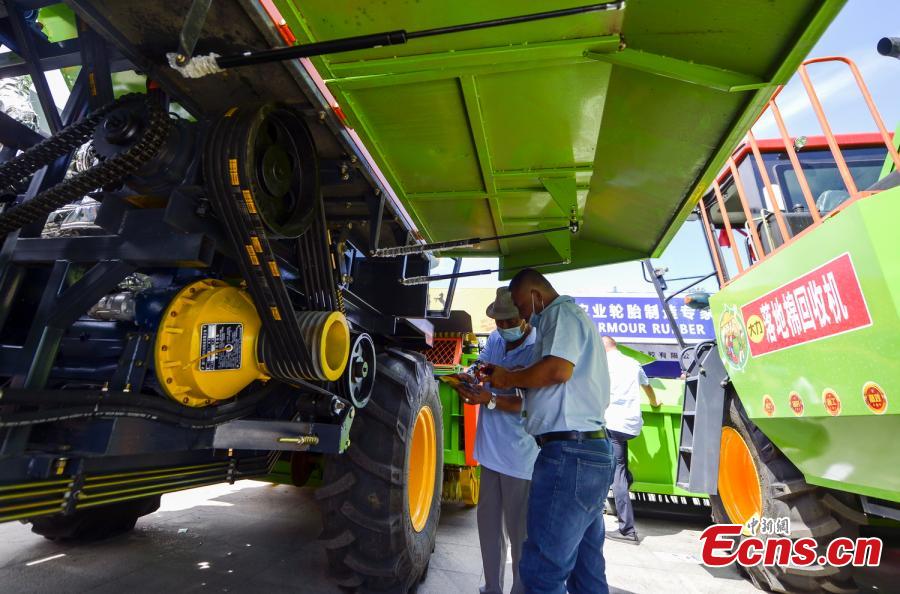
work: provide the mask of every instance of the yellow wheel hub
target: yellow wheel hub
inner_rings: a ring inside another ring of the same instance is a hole
[[[155,363],[158,380],[165,391],[170,397],[187,406],[200,407],[231,398],[252,382],[268,378],[256,355],[261,323],[251,299],[245,291],[216,279],[206,279],[188,285],[177,294],[164,313],[157,335],[155,347]]]
[[[205,279],[188,285],[175,296],[163,315],[157,335],[155,350],[155,363],[159,382],[170,397],[187,406],[202,407],[233,397],[255,380],[269,380],[269,372],[260,356],[261,321],[250,296],[246,291],[215,279]],[[311,366],[304,371],[312,379],[334,381],[340,378],[346,367],[350,348],[349,324],[342,312],[308,311],[296,314],[299,329],[310,352]]]
[[[460,494],[462,503],[468,506],[475,506],[478,504],[480,489],[480,479],[477,473],[477,467],[467,467],[460,470]]]
[[[412,525],[416,532],[421,532],[427,523],[434,495],[437,453],[436,448],[436,432],[433,412],[429,406],[424,406],[418,411],[413,429],[409,460],[409,466],[407,487],[409,514]]]
[[[749,449],[739,432],[731,427],[724,427],[722,431],[718,477],[718,493],[730,521],[736,524],[745,524],[753,517],[761,518],[762,508],[762,493],[758,474]]]

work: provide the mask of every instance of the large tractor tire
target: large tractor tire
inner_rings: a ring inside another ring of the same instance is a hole
[[[55,515],[31,519],[32,532],[54,541],[82,541],[87,542],[101,540],[131,531],[140,517],[155,512],[160,506],[161,496],[156,496],[126,501],[77,511],[69,515]]]
[[[818,555],[822,555],[830,542],[837,537],[855,538],[858,534],[859,522],[865,520],[861,513],[853,509],[852,502],[841,500],[842,496],[814,486],[805,481],[802,474],[747,417],[738,399],[732,396],[723,427],[718,478],[718,494],[709,496],[715,523],[745,524],[752,518],[790,518],[791,539],[814,537],[819,544]],[[786,593],[793,592],[826,592],[841,593],[857,591],[849,567],[818,566],[804,567],[766,567],[759,565],[747,568],[742,567],[756,587],[762,590]],[[757,534],[763,541],[768,537],[764,534]]]
[[[316,491],[323,517],[322,540],[327,551],[332,577],[343,587],[364,592],[372,591],[404,593],[413,591],[424,577],[434,546],[440,511],[443,469],[442,409],[431,364],[420,354],[389,348],[378,356],[375,382],[371,399],[353,422],[348,451],[326,460],[323,486]]]

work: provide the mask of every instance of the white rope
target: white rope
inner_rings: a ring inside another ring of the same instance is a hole
[[[177,64],[177,53],[167,53],[166,55],[170,66],[181,74],[184,78],[199,78],[224,71],[218,64],[216,60],[220,55],[214,53],[204,56],[194,56],[189,61],[182,65]]]

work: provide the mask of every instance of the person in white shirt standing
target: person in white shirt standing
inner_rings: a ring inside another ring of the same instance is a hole
[[[462,381],[454,386],[466,403],[480,405],[474,455],[481,466],[481,483],[477,514],[477,523],[482,555],[485,585],[479,591],[483,594],[503,594],[508,540],[512,558],[513,580],[511,594],[524,594],[524,587],[519,576],[519,561],[527,530],[526,521],[532,471],[539,449],[533,437],[526,432],[521,414],[522,400],[516,389],[499,389],[486,382],[483,386],[475,384],[475,377],[457,376]],[[497,288],[495,301],[488,306],[486,315],[496,321],[497,330],[491,333],[479,358],[484,363],[512,368],[531,365],[537,332],[520,315],[511,298],[509,288]]]
[[[618,349],[616,341],[608,336],[603,336],[602,340],[606,351],[610,380],[610,403],[606,413],[607,432],[612,443],[614,456],[616,463],[612,484],[619,527],[618,532],[607,532],[607,538],[638,544],[639,540],[634,524],[634,514],[629,492],[633,479],[632,475],[628,468],[628,440],[632,439],[640,434],[643,423],[640,406],[640,392],[642,388],[654,408],[659,406],[655,393],[641,366],[636,360],[621,353]]]

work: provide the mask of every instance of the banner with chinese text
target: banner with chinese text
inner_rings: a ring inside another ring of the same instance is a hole
[[[749,341],[750,351],[754,357],[871,325],[871,317],[849,254],[846,253],[825,264],[743,306],[741,310]]]
[[[601,335],[609,335],[621,342],[640,343],[675,343],[675,337],[660,301],[657,297],[622,295],[610,295],[598,297],[573,297],[579,305],[596,324]],[[685,305],[682,297],[673,297],[669,303],[677,324],[686,342],[696,342],[715,339],[715,334],[710,312],[695,310]]]

